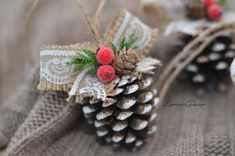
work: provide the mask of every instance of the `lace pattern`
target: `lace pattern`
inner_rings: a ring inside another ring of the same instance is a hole
[[[80,88],[79,90],[79,94],[89,94],[91,96],[96,98],[97,99],[101,99],[99,100],[105,101],[106,97],[106,93],[103,85],[96,77],[92,77],[89,75],[88,74],[85,78],[85,83],[86,83],[85,87]]]
[[[71,81],[71,77],[75,74],[74,71],[74,67],[70,66],[66,64],[71,58],[72,57],[76,55],[77,51],[55,50],[43,50],[40,55],[41,59],[40,64],[40,79],[43,80],[50,82],[51,84],[58,85],[67,85],[72,82]],[[94,97],[98,99],[105,100],[106,96],[105,90],[103,84],[95,77],[91,77],[90,73],[88,73],[92,70],[89,67],[78,74],[74,82],[73,83],[71,88],[69,92],[69,96],[80,95],[85,96]]]
[[[112,43],[117,46],[118,45],[119,45],[121,40],[123,37],[128,38],[130,37],[130,35],[134,34],[137,36],[138,40],[136,44],[136,45],[138,48],[136,49],[142,49],[148,46],[151,40],[151,37],[150,28],[143,23],[137,18],[131,15],[129,12],[125,11],[124,17],[120,26],[117,31],[117,32],[114,37]]]
[[[54,84],[62,85],[63,84],[68,84],[71,76],[72,75],[74,70],[72,66],[69,66],[65,64],[71,59],[71,57],[76,55],[76,53],[75,51],[71,51],[53,50],[42,50],[40,56],[40,79],[45,79],[50,82]]]

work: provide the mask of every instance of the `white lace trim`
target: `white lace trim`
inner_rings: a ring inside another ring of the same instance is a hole
[[[115,36],[114,37],[113,42],[112,42],[114,45],[118,45],[119,40],[120,40],[123,33],[127,27],[128,25],[129,19],[130,21],[131,14],[129,12],[125,12],[125,15],[123,21],[120,26]]]
[[[138,41],[137,41],[136,45],[138,48],[136,49],[142,49],[148,46],[149,43],[151,39],[151,35],[150,28],[139,20],[138,18],[131,16],[132,15],[128,12],[125,12],[124,18],[116,34],[115,35],[113,40],[112,43],[117,46],[119,43],[122,37],[129,38],[130,36],[130,35],[134,34],[138,37]]]
[[[85,75],[92,69],[89,68],[85,69],[79,74],[75,80],[75,81],[69,93],[69,96],[72,96],[77,94],[77,91],[82,80],[85,76]]]
[[[54,84],[61,85],[70,83],[71,79],[71,77],[74,73],[74,68],[73,66],[69,66],[66,64],[71,58],[72,57],[76,55],[76,53],[80,52],[82,51],[76,51],[54,50],[42,50],[40,54],[40,78],[50,82]],[[79,73],[74,82],[70,91],[69,92],[69,96],[79,95],[81,94],[90,93],[89,97],[94,97],[98,99],[105,100],[106,96],[105,90],[103,84],[95,77],[91,77],[90,73],[91,69],[92,68],[86,68],[88,69],[84,69],[81,73]]]
[[[70,78],[73,73],[74,69],[73,66],[68,66],[66,63],[70,60],[72,56],[75,56],[77,52],[76,51],[72,51],[54,50],[42,50],[40,54],[40,77],[41,79],[45,79],[50,82],[54,84],[63,85],[61,84],[66,84],[68,83]]]
[[[91,93],[89,94],[93,95],[91,96],[96,98],[98,99],[102,99],[100,100],[105,101],[106,97],[106,93],[103,85],[96,77],[92,77],[88,74],[86,78],[85,79],[87,85],[84,87],[79,89],[79,94]]]
[[[72,51],[60,50],[44,50],[40,52],[40,56],[42,57],[43,56],[71,56],[69,57],[75,56],[77,52],[76,51]]]

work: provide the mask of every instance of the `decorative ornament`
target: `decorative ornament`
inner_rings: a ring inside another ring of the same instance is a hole
[[[68,92],[69,96],[68,100],[72,100],[75,96],[75,101],[82,106],[83,113],[90,123],[94,125],[98,137],[108,143],[112,142],[115,145],[125,145],[128,147],[139,147],[144,143],[148,135],[156,131],[155,119],[156,117],[156,108],[160,100],[157,96],[159,91],[152,88],[154,72],[156,67],[160,65],[160,61],[154,58],[148,57],[149,49],[156,38],[158,31],[157,29],[151,29],[137,18],[133,16],[126,10],[121,10],[116,17],[104,37],[104,43],[101,42],[98,31],[98,23],[94,24],[80,1],[77,1],[86,18],[95,40],[95,44],[86,43],[64,46],[54,45],[56,46],[47,46],[43,47],[40,56],[40,82],[37,89],[46,91],[50,90],[57,91],[64,91]]]
[[[235,19],[234,13],[226,12],[221,16],[222,11],[216,1],[208,0],[203,1],[205,7],[208,11],[208,16],[212,19],[210,20],[201,19],[195,20],[189,19],[185,19],[178,21],[172,21],[165,30],[165,34],[168,36],[173,34],[177,35],[178,40],[172,49],[174,54],[171,56],[184,56],[185,58],[179,61],[184,62],[187,57],[194,58],[186,64],[184,69],[182,69],[183,73],[180,75],[182,79],[188,78],[195,88],[197,93],[201,95],[210,90],[216,90],[225,91],[230,81],[227,75],[229,74],[229,67],[235,55],[235,48],[234,50],[235,38],[234,27]],[[176,69],[183,63],[178,62],[178,63],[174,65]],[[189,53],[186,56],[186,50]]]

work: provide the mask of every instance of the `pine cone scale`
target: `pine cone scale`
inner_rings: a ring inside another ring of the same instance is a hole
[[[139,85],[135,84],[131,85],[130,85],[125,88],[123,94],[128,95],[128,94],[132,94],[139,90]]]
[[[130,97],[123,99],[117,104],[117,108],[118,106],[121,110],[122,109],[126,110],[130,108],[134,105],[136,104],[137,100],[136,101],[135,97]]]
[[[148,121],[146,120],[135,118],[134,118],[131,124],[131,127],[135,130],[142,130],[147,127],[148,123]]]
[[[123,110],[119,111],[116,111],[114,115],[116,118],[116,119],[121,120],[125,120],[129,118],[134,112],[130,111]]]
[[[116,120],[116,122],[113,122],[112,126],[112,130],[115,132],[119,132],[123,130],[128,126],[128,123],[125,119],[124,121]]]
[[[114,110],[112,109],[107,108],[105,109],[104,109],[98,113],[97,112],[96,119],[98,120],[102,120],[112,115]]]
[[[125,143],[129,144],[133,143],[136,139],[136,137],[133,133],[129,132],[128,133],[126,137]]]
[[[149,77],[145,79],[141,81],[140,80],[139,86],[140,90],[143,90],[149,87],[150,87],[153,82],[153,79]]]
[[[113,135],[112,140],[114,143],[117,143],[123,140],[124,139],[124,135],[121,133],[117,133]]]
[[[108,98],[107,100],[102,103],[102,107],[105,107],[103,108],[108,107],[116,103],[118,101],[116,99]]]
[[[153,96],[153,93],[149,91],[148,92],[144,92],[139,96],[138,101],[141,103],[146,103],[152,100]]]
[[[146,114],[150,113],[152,109],[152,105],[150,104],[142,104],[144,105],[139,105],[136,110],[135,113],[138,114]]]

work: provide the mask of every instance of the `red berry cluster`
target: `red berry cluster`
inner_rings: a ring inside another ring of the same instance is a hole
[[[217,21],[220,20],[221,17],[223,12],[222,8],[217,4],[215,0],[203,0],[204,4],[207,9],[207,15],[209,19],[213,21]]]
[[[114,58],[114,53],[111,48],[105,47],[103,47],[98,49],[96,55],[96,59],[97,61],[100,65],[97,71],[97,77],[101,82],[105,84],[109,83],[113,81],[115,77],[115,71],[113,67],[113,66],[110,65],[112,62]]]

